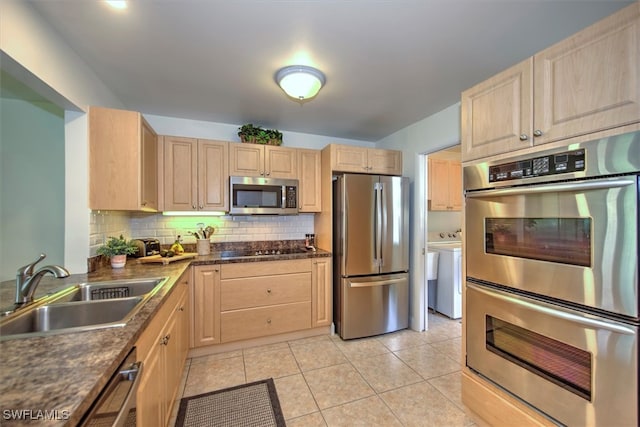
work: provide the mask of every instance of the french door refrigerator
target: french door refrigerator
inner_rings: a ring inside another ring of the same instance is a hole
[[[409,218],[408,195],[409,187],[408,178],[357,174],[338,175],[333,185],[334,257],[334,320],[337,332],[343,340],[376,335],[408,328],[408,299],[409,245],[408,236]]]

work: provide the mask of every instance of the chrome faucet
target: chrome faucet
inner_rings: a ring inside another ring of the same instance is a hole
[[[68,277],[70,273],[63,267],[55,265],[49,265],[41,268],[34,272],[35,265],[44,259],[46,255],[41,253],[40,256],[33,262],[22,267],[17,270],[16,279],[16,296],[15,301],[16,305],[23,305],[32,302],[35,291],[41,279],[46,273],[50,273],[57,278],[61,278]]]

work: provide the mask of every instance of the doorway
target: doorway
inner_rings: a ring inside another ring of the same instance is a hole
[[[420,154],[418,175],[422,184],[420,208],[423,219],[420,224],[424,267],[424,274],[421,280],[421,284],[412,296],[414,300],[412,308],[415,314],[412,318],[412,328],[416,330],[425,330],[429,328],[429,313],[436,312],[430,306],[434,308],[433,298],[436,294],[438,284],[437,280],[428,280],[428,271],[433,265],[428,264],[428,248],[430,243],[443,240],[460,240],[463,220],[462,215],[462,200],[461,145],[457,144],[434,151]],[[444,238],[440,237],[443,232]]]

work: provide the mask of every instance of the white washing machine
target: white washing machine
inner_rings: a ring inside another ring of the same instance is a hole
[[[435,310],[453,319],[458,319],[462,317],[462,250],[460,242],[447,242],[445,243],[428,244],[429,251],[438,251],[437,287],[436,296],[436,305]]]

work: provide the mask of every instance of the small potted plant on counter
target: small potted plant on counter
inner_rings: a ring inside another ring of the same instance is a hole
[[[112,268],[123,268],[126,263],[126,257],[137,252],[138,248],[132,241],[127,241],[121,234],[119,238],[113,237],[109,237],[107,242],[104,245],[97,249],[97,254],[109,257]]]

